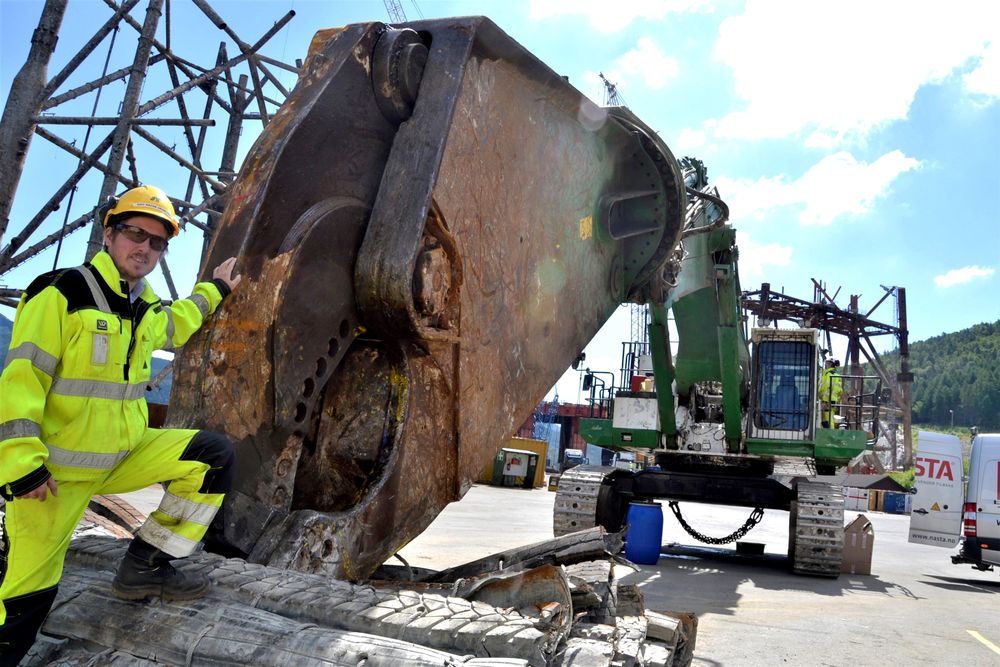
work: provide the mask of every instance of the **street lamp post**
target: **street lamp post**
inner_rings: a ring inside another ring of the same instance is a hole
[[[954,426],[954,413],[953,409],[949,409],[950,417],[950,424],[953,429]]]

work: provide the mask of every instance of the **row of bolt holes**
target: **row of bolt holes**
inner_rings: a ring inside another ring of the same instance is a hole
[[[331,359],[336,357],[340,349],[340,339],[346,339],[351,330],[350,323],[345,319],[340,322],[338,330],[338,337],[331,338],[328,343],[327,357]],[[329,366],[327,358],[317,358],[316,364],[315,377],[321,380],[325,377]],[[308,399],[313,394],[316,384],[314,379],[310,377],[305,379],[302,392],[302,397]],[[304,420],[308,411],[305,402],[297,402],[294,420],[299,423]],[[326,559],[333,553],[335,546],[332,540],[328,539],[323,541],[321,552],[321,558]]]
[[[323,380],[327,373],[329,365],[327,359],[335,358],[340,350],[340,339],[346,339],[351,329],[349,321],[344,318],[339,325],[338,334],[339,338],[330,338],[328,345],[327,358],[319,357],[316,362],[315,378]],[[308,376],[304,381],[302,392],[302,396],[307,399],[311,397],[316,387],[316,380]],[[297,403],[294,418],[295,422],[302,422],[307,415],[308,409],[306,403],[301,401]]]
[[[630,260],[630,264],[635,265],[638,261],[634,258]],[[654,213],[659,213],[659,207],[654,208]],[[647,177],[651,178],[652,174],[648,171],[646,174]],[[650,246],[650,242],[646,240],[645,245],[646,247]],[[639,156],[638,153],[634,153],[633,156],[638,159]],[[651,183],[652,187],[656,188],[656,182]],[[655,197],[658,201],[659,196]]]
[[[577,510],[579,506],[578,503],[572,503],[572,508]],[[578,524],[576,523],[578,522],[570,520],[570,524],[573,528],[574,527]],[[578,493],[582,491],[582,487],[578,486],[574,489]]]

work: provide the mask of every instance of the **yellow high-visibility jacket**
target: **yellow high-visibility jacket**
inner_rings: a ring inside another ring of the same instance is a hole
[[[198,283],[190,297],[163,305],[146,280],[140,296],[132,303],[128,288],[107,252],[101,252],[84,266],[50,272],[35,279],[22,296],[16,312],[11,343],[0,379],[0,484],[5,497],[22,495],[53,476],[58,480],[92,480],[103,476],[126,456],[148,427],[148,412],[144,396],[149,377],[153,349],[171,349],[183,345],[228,294],[230,288],[221,280]]]
[[[819,397],[821,401],[831,403],[839,403],[842,395],[842,379],[839,374],[841,372],[839,367],[823,368],[820,377],[819,392]]]

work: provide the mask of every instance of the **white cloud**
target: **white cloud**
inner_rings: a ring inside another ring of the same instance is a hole
[[[951,270],[934,278],[935,284],[939,287],[951,287],[957,285],[965,284],[977,279],[989,278],[995,273],[995,269],[991,268],[983,268],[975,265],[965,267]]]
[[[691,150],[698,149],[704,146],[706,142],[706,132],[699,130],[684,128],[671,145],[680,154]]]
[[[917,90],[925,84],[939,82],[979,58],[986,43],[1000,41],[1000,4],[992,0],[970,0],[944,12],[940,3],[927,0],[842,0],[836,3],[803,2],[799,0],[748,0],[743,15],[726,18],[721,25],[715,56],[732,68],[736,94],[746,102],[745,107],[720,119],[719,136],[755,139],[807,135],[815,146],[863,136],[886,123],[906,118]],[[996,90],[1000,76],[991,76],[996,58],[995,45],[965,82],[971,90]]]
[[[722,196],[728,203],[734,217],[762,219],[769,213],[779,208],[791,206],[801,207],[800,222],[807,225],[828,225],[841,216],[860,215],[868,212],[875,201],[885,195],[894,180],[902,174],[920,167],[920,162],[896,150],[885,154],[870,164],[858,161],[848,152],[839,152],[825,157],[795,181],[783,175],[755,180],[719,178],[714,181]]]
[[[815,165],[798,180],[796,187],[802,194],[805,208],[799,220],[804,224],[828,225],[843,214],[858,215],[866,213],[877,198],[884,195],[893,181],[900,175],[918,167],[919,161],[904,155],[901,151],[896,150],[882,156],[870,164],[860,163],[848,152],[839,152],[828,156]]]
[[[650,37],[642,37],[637,41],[636,46],[617,58],[609,67],[602,72],[607,80],[616,86],[622,98],[627,98],[627,90],[641,86],[654,90],[661,90],[668,81],[677,77],[680,70],[679,63],[675,58],[665,55]],[[605,86],[598,72],[586,71],[583,75],[584,84],[582,91],[594,100],[603,101],[605,97]]]
[[[648,87],[657,90],[662,89],[669,79],[676,78],[680,70],[679,63],[675,58],[665,55],[651,38],[643,37],[638,40],[637,45],[615,61],[613,73],[619,71],[628,78],[639,75]]]
[[[669,13],[673,12],[677,13],[695,11],[709,4],[706,0],[620,0],[616,2],[608,2],[604,0],[531,0],[529,14],[530,20],[540,20],[563,15],[582,15],[588,18],[592,27],[601,32],[609,33],[620,31],[637,19],[656,20],[662,19]]]
[[[749,234],[743,231],[737,230],[736,235],[736,240],[739,251],[739,270],[741,279],[752,278],[759,278],[766,275],[765,268],[769,266],[790,266],[794,248],[776,243],[762,244],[753,241]]]
[[[766,214],[773,210],[794,204],[800,201],[794,189],[794,183],[783,176],[770,178],[764,177],[755,180],[745,179],[731,179],[722,175],[714,179],[714,185],[718,188],[720,196],[728,203],[733,218],[762,220]]]
[[[1000,36],[984,50],[976,68],[964,76],[964,84],[971,93],[983,95],[995,99],[1000,97]]]
[[[622,82],[640,80],[645,86],[654,90],[662,89],[669,80],[677,77],[680,70],[679,63],[675,58],[665,55],[651,38],[643,37],[638,40],[637,45],[615,60],[609,69],[604,72],[606,78],[619,87],[619,92],[624,92],[621,88]]]

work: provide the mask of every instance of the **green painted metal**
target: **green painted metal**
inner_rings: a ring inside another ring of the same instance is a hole
[[[619,447],[644,448],[652,449],[657,447],[659,443],[659,432],[654,430],[638,429],[622,429],[612,428],[613,446]]]
[[[723,412],[727,450],[732,454],[740,451],[742,416],[748,394],[748,366],[749,354],[746,341],[740,328],[740,318],[739,285],[736,264],[735,230],[727,227],[709,234],[709,246],[722,249],[718,252],[720,263],[715,266],[717,281],[719,317],[718,349],[723,385]]]
[[[817,428],[814,441],[796,441],[747,438],[746,443],[747,453],[752,455],[815,458],[817,465],[844,465],[867,448],[865,432],[840,429],[829,429]]]
[[[746,453],[751,455],[766,456],[813,457],[814,443],[807,441],[796,441],[764,439],[748,438],[746,442]]]
[[[734,228],[722,226],[710,231],[685,235],[682,268],[664,303],[650,302],[649,340],[657,391],[657,407],[661,432],[614,428],[610,419],[583,419],[579,432],[587,442],[605,447],[656,448],[662,439],[668,449],[676,449],[678,436],[675,412],[677,402],[686,402],[696,382],[719,382],[722,386],[722,413],[727,452],[769,457],[777,456],[813,459],[820,465],[843,465],[866,448],[865,432],[817,428],[814,440],[796,440],[743,437],[743,418],[749,403],[750,352],[741,317],[740,290]],[[689,209],[690,230],[711,226],[715,218],[703,207]],[[667,322],[671,309],[680,339],[676,358],[672,360]]]
[[[678,335],[678,348],[675,365],[676,379],[676,390],[679,396],[688,395],[693,384],[698,381],[721,381],[721,370],[719,362],[719,344],[718,340],[719,312],[714,281],[713,284],[688,294],[671,304]],[[686,263],[681,273],[681,282],[688,267]]]
[[[740,337],[739,329],[735,326],[719,326],[718,336],[720,344],[719,355],[722,371],[723,393],[723,418],[725,429],[727,452],[739,454],[742,435],[742,409],[745,403],[742,399],[746,396],[744,369],[741,365],[738,352],[743,341]]]
[[[661,429],[666,438],[666,448],[677,449],[677,433],[674,397],[671,388],[676,376],[671,358],[669,332],[667,324],[667,309],[663,304],[649,304],[650,316],[649,341],[655,379],[657,384],[657,404]]]
[[[579,420],[578,433],[585,442],[599,446],[606,447],[611,447],[615,441],[612,432],[611,420],[599,418],[582,418]]]
[[[817,428],[815,436],[815,456],[819,464],[832,463],[838,465],[844,465],[867,448],[867,434],[859,430],[833,429]]]
[[[685,255],[676,285],[671,291],[666,305],[673,313],[678,335],[678,348],[675,365],[676,375],[676,391],[678,396],[686,396],[695,382],[704,381],[721,381],[718,332],[720,317],[713,251],[709,241],[716,241],[712,233],[696,235],[684,240]],[[701,224],[708,224],[707,216],[701,215]]]
[[[589,418],[581,418],[579,425],[579,434],[585,442],[598,446],[617,449],[626,448],[641,448],[652,449],[658,447],[660,438],[660,433],[654,430],[640,429],[623,429],[613,428],[611,419]]]
[[[676,365],[676,389],[679,396],[686,396],[695,382],[718,381],[723,385],[723,412],[727,452],[736,453],[741,451],[742,415],[748,393],[747,384],[749,351],[741,329],[738,277],[736,267],[735,231],[728,226],[707,233],[693,236],[685,240],[686,254],[676,288],[672,291],[670,303],[678,330],[679,344]],[[711,223],[709,217],[702,214],[700,227]]]

